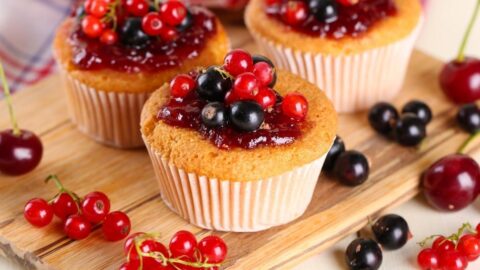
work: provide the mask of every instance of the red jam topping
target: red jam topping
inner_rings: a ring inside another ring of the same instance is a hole
[[[202,109],[208,102],[200,98],[194,90],[185,99],[173,98],[165,105],[159,111],[157,118],[172,126],[192,129],[197,131],[205,138],[209,140],[220,149],[229,149],[237,147],[248,149],[252,149],[261,146],[274,146],[287,145],[292,143],[302,135],[302,129],[306,127],[306,122],[301,121],[297,121],[284,115],[281,108],[281,103],[277,103],[274,107],[266,111],[264,123],[260,129],[250,132],[246,132],[238,131],[229,125],[217,128],[211,128],[207,127],[202,123],[201,116]]]
[[[156,72],[169,68],[179,66],[184,60],[194,58],[198,56],[204,47],[208,38],[214,35],[216,31],[216,25],[214,16],[206,10],[199,8],[191,8],[192,20],[191,26],[179,33],[179,37],[173,41],[165,41],[157,37],[151,37],[143,47],[128,46],[120,42],[110,45],[103,43],[98,39],[88,37],[82,30],[79,23],[75,24],[69,39],[73,54],[73,63],[79,68],[87,70],[112,69],[118,71],[133,73],[142,72]]]
[[[376,23],[389,16],[393,16],[397,13],[397,9],[394,0],[362,0],[353,5],[344,5],[339,3],[339,1],[331,0],[331,5],[319,7],[314,12],[309,6],[309,1],[304,0],[301,5],[287,5],[292,0],[280,0],[275,3],[266,7],[266,13],[270,16],[283,22],[296,31],[315,37],[326,37],[334,39],[340,39],[347,36],[356,37],[360,36],[371,28]],[[306,13],[307,15],[301,15]]]

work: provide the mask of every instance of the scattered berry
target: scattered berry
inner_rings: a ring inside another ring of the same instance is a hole
[[[226,257],[227,253],[227,247],[224,241],[218,236],[211,235],[202,239],[198,244],[198,249],[202,256],[203,260],[210,263],[220,263],[224,261]]]
[[[457,116],[457,120],[462,129],[472,134],[476,133],[476,132],[480,131],[480,110],[476,104],[472,103],[473,104],[467,104],[462,106],[459,110]]]
[[[328,153],[323,166],[323,169],[328,172],[332,172],[336,161],[339,155],[346,151],[345,145],[342,139],[337,135],[333,144],[331,148]]]
[[[394,106],[388,103],[381,102],[374,105],[370,110],[368,115],[368,119],[370,124],[373,128],[375,130],[379,133],[383,135],[388,136],[392,134],[394,124],[395,124],[399,117],[398,113]]]
[[[52,221],[53,217],[53,208],[49,205],[47,201],[39,198],[35,198],[27,202],[24,209],[24,216],[27,221],[34,226],[39,227],[43,227],[47,225]]]
[[[391,215],[386,215],[377,220],[372,227],[373,232],[378,242],[384,248],[390,250],[394,250],[399,249],[406,244],[410,237],[410,232],[408,224],[404,218],[400,216],[393,214],[389,214]]]
[[[440,265],[444,268],[442,269],[455,270],[463,270],[467,268],[468,264],[468,262],[465,256],[460,252],[456,250],[447,250],[449,251],[442,252],[440,255]]]
[[[379,245],[375,241],[368,239],[359,238],[351,242],[347,248],[346,253],[346,262],[349,269],[354,270],[362,270],[366,269],[373,270],[379,269],[382,263],[383,257],[381,249]]]
[[[188,258],[194,258],[195,252],[197,248],[197,241],[195,235],[188,231],[180,231],[175,233],[170,242],[169,247],[171,253],[173,257],[178,257],[185,256]]]
[[[343,152],[339,155],[335,162],[334,169],[334,174],[337,179],[342,183],[346,185],[352,186],[356,186],[361,184],[365,182],[368,178],[369,172],[369,165],[367,160],[365,156],[361,153],[357,151],[351,150]]]
[[[458,250],[466,257],[468,261],[473,261],[477,259],[480,255],[480,240],[476,235],[468,234],[461,237],[458,243]]]
[[[93,192],[86,195],[82,203],[82,212],[86,219],[90,222],[94,224],[99,223],[106,217],[110,210],[110,202],[108,198],[104,193],[100,192]]]
[[[432,112],[429,106],[425,103],[421,101],[417,100],[413,100],[404,105],[403,109],[402,110],[402,114],[410,113],[415,115],[426,125],[431,121],[432,117]]]
[[[404,146],[415,146],[421,143],[426,136],[426,127],[424,122],[419,118],[415,115],[411,114],[406,114],[401,116],[399,120],[396,123],[394,129],[394,135],[397,142]]]
[[[306,99],[302,94],[293,92],[295,93],[290,93],[285,96],[282,103],[282,110],[285,115],[292,118],[300,121],[304,119],[305,119],[306,116],[308,111],[308,103]]]
[[[52,201],[52,206],[54,210],[55,215],[60,219],[64,221],[65,220],[70,216],[78,213],[80,208],[74,198],[66,192],[62,192]]]
[[[444,66],[440,74],[440,84],[444,93],[452,101],[459,104],[471,103],[480,99],[480,83],[478,83],[478,78],[480,78],[480,59],[467,57],[462,61],[455,60],[451,61]]]
[[[441,252],[455,249],[455,244],[450,240],[449,240],[442,236],[440,236],[436,238],[432,245],[432,248],[438,252]]]
[[[241,49],[235,49],[237,50],[233,50],[227,54],[224,60],[224,67],[227,72],[233,76],[237,76],[241,74],[246,72],[250,72],[253,68],[253,60],[250,54],[247,52]]]
[[[439,261],[440,259],[438,253],[434,249],[430,248],[426,248],[419,253],[417,257],[417,262],[421,269],[424,270],[431,270],[440,269],[440,265]]]
[[[123,239],[128,236],[130,232],[131,226],[129,217],[124,213],[120,211],[115,211],[108,214],[105,218],[102,228],[105,239],[109,241],[117,241]]]
[[[64,226],[64,231],[66,235],[70,238],[74,240],[80,240],[85,238],[88,237],[91,232],[91,225],[85,217],[77,214],[73,215],[72,215],[66,219]]]
[[[189,93],[195,90],[196,84],[195,80],[190,76],[189,75],[181,74],[182,75],[177,75],[170,83],[170,88],[172,96],[176,98],[182,98],[186,97]]]
[[[7,175],[16,176],[25,174],[31,171],[37,167],[41,160],[43,155],[43,146],[40,139],[33,132],[26,130],[21,130],[17,127],[12,130],[8,129],[0,132],[0,172]]]

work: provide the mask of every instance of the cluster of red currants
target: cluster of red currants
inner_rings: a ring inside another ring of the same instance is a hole
[[[146,270],[176,270],[174,269],[189,270],[202,269],[217,270],[226,257],[227,253],[227,246],[222,238],[213,235],[207,236],[198,242],[194,234],[188,231],[178,231],[171,239],[168,248],[157,240],[157,235],[146,233],[134,233],[127,239],[124,246],[124,250],[127,261],[120,268],[120,270],[135,270],[139,269]]]
[[[460,228],[458,232],[448,237],[440,236],[433,236],[426,239],[419,244],[424,248],[419,253],[417,257],[417,262],[421,269],[426,270],[463,270],[468,267],[468,263],[476,260],[480,255],[480,234],[478,233],[480,229],[480,224],[478,224],[476,230],[473,230],[472,226],[467,223]],[[427,242],[435,238],[435,239],[430,247],[426,247]]]
[[[165,1],[159,7],[158,11],[153,11],[148,13],[143,16],[142,23],[142,28],[145,33],[150,36],[158,36],[167,41],[175,40],[178,35],[177,27],[183,23],[188,14],[187,9],[184,4],[180,1]],[[147,0],[142,0],[145,2]]]
[[[84,13],[81,22],[82,31],[88,36],[92,38],[99,38],[102,43],[111,45],[116,43],[118,40],[118,35],[115,28],[116,23],[115,10],[116,10],[118,1],[114,0],[86,0],[83,5]]]
[[[102,223],[102,229],[105,239],[109,241],[117,241],[123,239],[128,236],[131,226],[129,217],[124,213],[120,211],[110,212],[110,200],[104,193],[96,191],[92,192],[81,198],[73,192],[65,188],[55,175],[50,175],[45,182],[54,181],[59,191],[49,202],[41,198],[34,198],[27,202],[24,209],[24,216],[27,221],[34,226],[39,227],[43,227],[51,223],[55,214],[61,220],[64,226],[64,231],[67,236],[74,240],[80,240],[88,237],[92,230],[92,226]]]

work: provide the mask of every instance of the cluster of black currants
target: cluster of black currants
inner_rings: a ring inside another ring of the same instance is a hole
[[[381,102],[374,105],[369,111],[368,118],[370,125],[379,133],[387,137],[392,138],[397,141],[400,145],[407,146],[415,146],[421,143],[427,134],[426,129],[427,124],[432,120],[432,111],[426,103],[418,100],[413,100],[404,105],[400,115],[394,106],[385,102]]]
[[[463,129],[469,133],[474,134],[480,131],[480,108],[474,103],[470,103],[472,104],[466,104],[460,107],[460,108],[457,114],[457,121],[461,127]]]
[[[337,135],[333,145],[327,155],[323,168],[323,170],[331,174],[343,184],[350,186],[356,186],[362,184],[368,179],[369,171],[369,164],[367,158],[361,152],[354,150],[350,150],[346,151],[345,145],[342,139]]]
[[[403,247],[411,237],[411,235],[408,224],[404,218],[398,215],[393,214],[389,214],[378,219],[371,227],[375,240],[364,238],[358,238],[351,242],[347,248],[345,254],[345,258],[348,268],[352,270],[375,270],[380,268],[383,260],[383,254],[382,249],[389,250],[396,250]]]

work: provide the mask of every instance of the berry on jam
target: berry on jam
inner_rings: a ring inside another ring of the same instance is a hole
[[[115,44],[118,40],[118,35],[114,30],[110,29],[106,30],[105,30],[100,37],[100,41],[105,44],[107,45],[111,45]]]
[[[193,16],[190,11],[187,10],[187,12],[184,19],[183,19],[181,23],[176,26],[176,29],[181,32],[182,32],[189,28],[193,23]]]
[[[260,128],[263,122],[265,117],[263,109],[257,102],[251,101],[239,101],[232,104],[230,108],[230,120],[232,124],[237,130],[242,131],[254,131]]]
[[[399,116],[397,111],[395,107],[388,103],[384,102],[381,102],[374,105],[370,110],[368,115],[368,119],[370,124],[373,128],[375,130],[379,133],[383,135],[388,136],[392,133],[393,129],[393,125],[397,122]]]
[[[120,29],[120,39],[123,44],[128,46],[141,47],[145,47],[150,39],[148,35],[142,30],[142,18],[130,18],[125,21],[124,25]]]
[[[223,101],[226,94],[232,87],[232,80],[220,67],[212,66],[198,76],[197,81],[197,93],[203,98],[210,101]]]
[[[402,114],[409,113],[411,113],[417,116],[426,125],[431,121],[432,117],[432,112],[429,106],[425,103],[421,101],[417,100],[413,100],[404,105],[403,109],[402,110]]]
[[[323,166],[323,169],[328,172],[332,172],[333,169],[336,161],[339,156],[346,150],[344,142],[341,138],[337,135],[334,141],[334,143],[328,153]]]
[[[148,3],[147,0],[125,0],[125,5],[127,12],[135,16],[141,17],[147,14],[150,8]]]
[[[289,25],[299,25],[302,23],[307,19],[308,15],[308,9],[305,3],[301,1],[288,1],[286,4],[282,5],[280,12],[283,21]]]
[[[182,22],[186,16],[187,12],[185,5],[182,2],[178,1],[167,1],[162,4],[160,8],[160,13],[165,22],[171,26],[176,26],[182,23]]]
[[[100,19],[92,15],[87,15],[82,19],[81,23],[82,31],[88,36],[92,38],[96,38],[101,36],[103,32],[103,27],[102,23]]]
[[[253,73],[247,72],[236,77],[233,87],[233,91],[236,96],[242,99],[253,99],[257,94],[259,90],[259,83],[256,76]]]
[[[335,0],[310,0],[309,2],[309,6],[310,12],[314,15],[316,19],[322,22],[331,23],[337,20],[338,16],[338,9]]]
[[[394,135],[397,142],[404,146],[415,146],[422,142],[426,135],[426,127],[424,122],[414,114],[405,114],[397,121],[394,130]]]
[[[157,36],[161,34],[165,27],[164,26],[161,15],[157,12],[151,12],[149,13],[143,17],[142,22],[142,28],[145,33],[151,36]]]
[[[224,60],[224,66],[225,70],[233,76],[237,76],[243,73],[251,71],[253,67],[253,60],[250,54],[247,52],[241,49],[236,49],[234,50],[233,50],[227,54]]]
[[[298,93],[288,93],[284,98],[282,104],[282,109],[285,115],[286,115],[297,120],[302,120],[306,117],[308,109],[308,103],[305,97],[302,95]]]
[[[275,70],[268,63],[264,62],[260,62],[255,64],[254,63],[253,72],[253,73],[257,79],[261,87],[262,86],[268,86],[272,83],[274,76]]]
[[[463,129],[468,132],[472,134],[477,132],[480,131],[480,110],[478,106],[474,103],[470,104],[468,104],[461,106],[457,114],[457,121],[461,127]]]
[[[257,94],[254,98],[254,100],[258,103],[265,109],[267,109],[273,107],[276,103],[276,94],[272,89],[264,87],[263,87],[261,88],[260,88]]]
[[[268,58],[262,55],[253,55],[252,58],[254,66],[259,63],[263,63],[262,62],[266,63],[271,67],[273,75],[273,77],[268,85],[271,89],[272,88],[275,86],[277,80],[277,76],[275,67],[272,61]],[[255,74],[255,71],[254,72]]]
[[[191,76],[183,74],[182,74],[175,76],[170,83],[170,90],[173,97],[178,98],[183,98],[187,96],[188,94],[194,90],[196,86],[196,82],[195,81]]]
[[[205,126],[212,128],[220,127],[224,125],[225,125],[227,118],[227,113],[224,104],[220,102],[212,102],[205,105],[205,106],[202,110],[201,115],[202,121]]]

